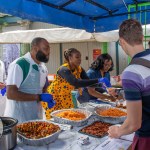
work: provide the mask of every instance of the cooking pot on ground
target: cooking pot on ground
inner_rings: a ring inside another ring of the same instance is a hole
[[[16,126],[18,122],[18,120],[8,117],[0,117],[3,127],[2,129],[0,126],[0,130],[3,130],[1,135],[0,136],[0,150],[10,150],[14,149],[17,144],[17,128]]]

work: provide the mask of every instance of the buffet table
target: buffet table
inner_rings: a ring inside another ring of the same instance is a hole
[[[108,138],[110,137],[106,136],[102,138],[96,138],[89,136],[89,143],[84,145],[80,144],[78,141],[79,138],[87,135],[82,134],[78,132],[83,126],[81,127],[73,127],[73,129],[67,130],[61,132],[58,138],[55,142],[48,144],[50,145],[40,146],[29,146],[22,143],[18,140],[18,144],[15,149],[16,150],[95,150],[99,149],[99,145],[104,142],[103,149],[104,150],[105,146],[110,142],[106,142],[111,140]],[[113,139],[113,146],[118,146],[120,144],[120,147],[118,147],[124,149],[122,150],[129,149],[127,148],[133,143],[130,141],[125,141],[116,139],[115,142]],[[97,117],[95,116],[93,116],[89,119],[88,124],[90,124],[95,121],[97,121]],[[121,143],[122,141],[127,146],[123,146],[123,143]],[[113,150],[111,146],[110,150]],[[116,150],[116,148],[113,149]],[[108,148],[107,150],[109,150]],[[107,143],[104,143],[105,142]]]
[[[83,136],[79,133],[74,131],[65,131],[61,133],[56,141],[46,146],[29,146],[19,143],[18,144],[16,148],[14,149],[17,150],[24,150],[22,149],[27,150],[88,150],[86,149],[91,150],[95,149],[94,148],[105,140],[107,139],[107,137],[101,138],[103,139],[94,138],[90,137],[90,143],[87,145],[81,145],[77,143],[77,139],[81,136]]]

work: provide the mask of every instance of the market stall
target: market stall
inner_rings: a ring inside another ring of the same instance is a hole
[[[146,18],[145,20],[141,20],[141,24],[146,24],[150,22],[149,15],[150,6],[148,1],[144,1],[139,0],[138,2],[129,0],[127,2],[123,1],[112,1],[109,3],[102,1],[96,1],[89,0],[81,1],[79,0],[74,3],[76,1],[55,1],[57,0],[45,1],[42,0],[38,1],[34,0],[30,1],[15,1],[10,4],[8,0],[2,0],[0,7],[0,11],[6,13],[35,21],[41,21],[56,24],[63,26],[67,26],[80,29],[84,29],[90,32],[101,32],[113,30],[118,29],[119,24],[124,20],[128,18],[128,15],[130,15],[130,18],[139,18],[147,13],[144,18]],[[68,142],[70,143],[74,143],[72,148],[69,144],[65,145],[64,138],[60,137],[63,142],[60,145],[61,149],[62,149],[64,141],[64,149],[77,149],[79,145],[75,142],[79,137],[80,134],[77,133],[77,136],[73,139]],[[112,142],[107,141],[104,144],[99,146],[96,144],[92,147],[87,147],[81,146],[80,149],[98,149],[105,148],[106,145]],[[56,146],[54,142],[54,149],[56,149],[59,144],[60,143],[56,141]],[[77,130],[72,130],[74,134],[81,129],[78,128]],[[122,148],[126,149],[132,143],[131,139],[127,147]],[[27,149],[32,149],[32,147],[27,146],[26,150]],[[115,118],[109,116],[110,120]],[[98,141],[98,145],[99,144],[104,141]],[[50,144],[46,149],[51,148]],[[122,147],[124,142],[120,142]],[[117,146],[119,144],[113,144],[113,146]],[[67,134],[65,134],[65,138],[67,138]],[[129,142],[129,139],[125,140],[123,140]],[[138,16],[134,17],[135,13]],[[133,6],[133,9],[129,9]],[[40,149],[42,147],[37,147]],[[118,122],[122,123],[123,121]],[[110,22],[112,23],[110,26]],[[120,148],[120,144],[119,146],[118,148]],[[90,142],[93,143],[95,142]],[[22,146],[24,145],[19,145]]]

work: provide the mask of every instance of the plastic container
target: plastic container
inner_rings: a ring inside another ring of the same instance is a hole
[[[72,92],[71,90],[72,99],[73,105],[74,103],[74,108],[78,108],[78,105],[77,98],[79,94],[78,90],[73,90]]]

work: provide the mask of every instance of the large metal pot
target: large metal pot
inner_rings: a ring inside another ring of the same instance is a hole
[[[2,134],[0,138],[0,150],[10,150],[14,149],[17,144],[17,130],[16,126],[18,122],[18,120],[8,117],[1,117],[0,119],[1,119],[3,126],[3,130]]]

